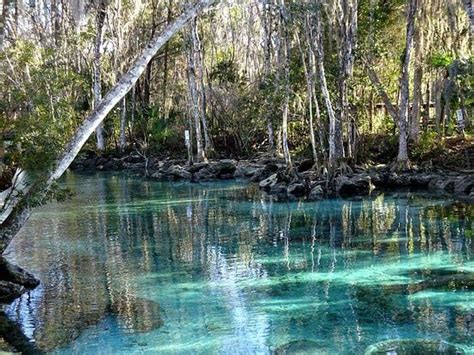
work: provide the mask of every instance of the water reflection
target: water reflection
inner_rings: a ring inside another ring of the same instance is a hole
[[[65,352],[124,352],[155,351],[175,353],[247,353],[281,351],[309,346],[327,353],[361,353],[370,345],[384,340],[413,338],[442,340],[468,348],[474,339],[474,316],[473,207],[434,196],[416,194],[382,195],[361,200],[331,200],[314,203],[272,203],[254,188],[243,185],[216,183],[208,185],[170,184],[143,181],[122,175],[81,176],[69,174],[64,181],[76,191],[76,198],[61,205],[50,205],[38,211],[8,251],[9,258],[35,272],[42,282],[40,287],[8,308],[6,313],[41,350]]]

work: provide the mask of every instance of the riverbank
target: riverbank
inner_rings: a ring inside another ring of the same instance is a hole
[[[145,159],[137,154],[131,154],[121,158],[111,157],[100,157],[84,154],[73,163],[72,169],[78,171],[128,171],[152,179],[162,181],[175,181],[206,182],[218,180],[244,180],[258,184],[259,188],[278,201],[284,201],[300,199],[310,201],[339,196],[344,197],[363,196],[389,189],[408,189],[436,191],[453,195],[457,198],[470,202],[474,202],[474,170],[465,170],[449,171],[441,169],[413,169],[409,171],[399,172],[392,171],[388,165],[382,165],[352,168],[348,172],[331,177],[327,174],[315,171],[313,161],[305,160],[294,163],[294,169],[290,175],[283,159],[264,157],[248,160],[238,160],[226,159],[210,161],[205,163],[197,163],[190,165],[186,160],[160,160],[156,158]]]

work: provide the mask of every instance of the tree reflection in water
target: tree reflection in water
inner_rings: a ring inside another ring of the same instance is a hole
[[[363,199],[338,199],[309,203],[277,203],[269,201],[257,189],[237,183],[197,185],[147,182],[123,175],[82,176],[69,174],[64,181],[76,191],[74,199],[62,204],[52,204],[39,210],[8,251],[9,258],[35,272],[42,282],[41,286],[6,309],[7,314],[39,348],[46,351],[57,348],[81,351],[151,350],[165,352],[264,352],[295,345],[316,344],[320,352],[362,352],[368,345],[395,338],[432,338],[467,345],[473,342],[474,328],[472,292],[474,266],[472,259],[473,207],[440,197],[410,193],[379,195]]]

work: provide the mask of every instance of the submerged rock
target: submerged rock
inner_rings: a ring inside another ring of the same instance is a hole
[[[275,349],[272,353],[276,355],[282,355],[299,354],[297,355],[323,354],[325,353],[324,348],[320,347],[322,346],[316,342],[308,340],[295,340],[297,341],[292,341],[281,346]]]
[[[365,350],[365,355],[395,355],[399,354],[408,355],[431,354],[443,354],[450,355],[465,354],[464,350],[452,344],[443,341],[423,339],[398,339],[396,340],[392,340],[384,341],[370,346]]]

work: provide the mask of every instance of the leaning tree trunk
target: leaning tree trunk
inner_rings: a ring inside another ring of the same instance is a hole
[[[397,160],[398,168],[402,169],[407,168],[409,164],[408,149],[407,142],[408,144],[408,118],[409,96],[409,69],[411,56],[411,52],[413,45],[413,41],[415,25],[415,15],[417,7],[417,0],[410,0],[407,7],[407,19],[406,42],[405,50],[403,60],[402,71],[400,81],[400,92],[399,115],[398,128],[399,126],[399,146]]]
[[[96,108],[100,101],[102,97],[101,76],[101,50],[103,39],[103,29],[105,20],[106,12],[106,5],[105,0],[98,0],[97,4],[96,25],[96,33],[94,51],[93,72],[93,82],[94,104],[94,108]],[[105,144],[103,124],[102,123],[96,128],[97,149],[102,153],[105,149]]]
[[[200,0],[197,4],[187,10],[149,42],[131,67],[112,88],[99,103],[89,116],[84,120],[66,146],[64,150],[56,160],[54,165],[39,178],[33,179],[24,171],[18,174],[13,186],[10,190],[10,196],[3,206],[0,218],[1,222],[0,231],[0,253],[4,252],[6,248],[28,219],[34,206],[34,201],[41,200],[51,186],[66,170],[77,155],[90,136],[107,115],[134,85],[145,70],[148,64],[162,46],[192,19],[213,3],[214,0]]]

